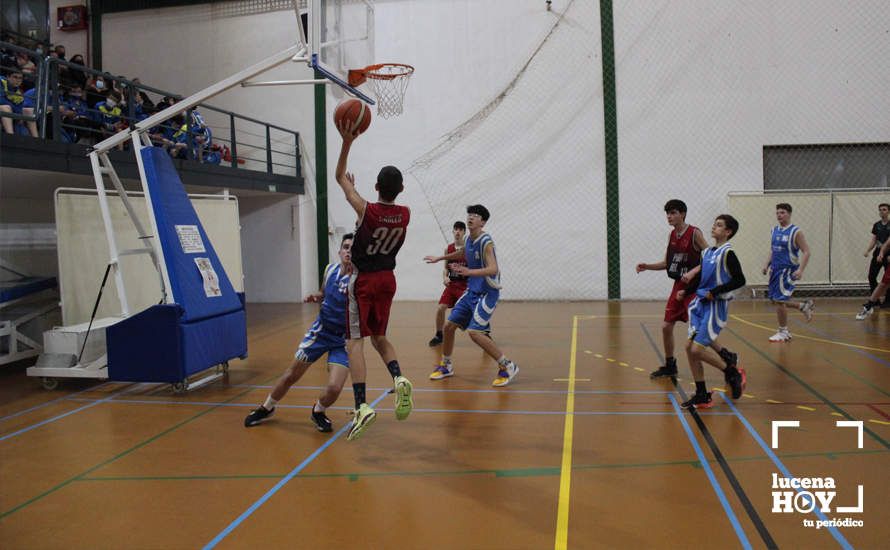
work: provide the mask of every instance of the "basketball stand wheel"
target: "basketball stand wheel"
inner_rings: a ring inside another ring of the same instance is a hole
[[[50,377],[41,377],[41,384],[44,389],[49,391],[53,391],[59,388],[60,384],[60,380],[58,378]]]

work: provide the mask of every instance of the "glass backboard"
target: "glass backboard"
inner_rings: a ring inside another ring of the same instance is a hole
[[[309,59],[310,65],[347,92],[372,105],[375,101],[348,83],[348,70],[362,68],[374,63],[374,4],[369,0],[308,0],[308,9]]]

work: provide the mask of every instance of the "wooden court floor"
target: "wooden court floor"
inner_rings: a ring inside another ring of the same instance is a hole
[[[317,433],[308,419],[309,408],[326,376],[324,366],[316,365],[281,403],[273,420],[246,430],[242,418],[264,398],[317,311],[310,305],[249,305],[249,360],[232,363],[228,378],[185,395],[174,395],[169,385],[71,382],[50,393],[16,367],[0,371],[0,548],[371,548],[375,549],[502,548],[887,548],[890,532],[890,314],[886,310],[864,323],[853,320],[859,300],[821,300],[811,325],[793,316],[791,344],[768,344],[776,318],[764,302],[735,301],[721,343],[738,352],[748,375],[747,393],[735,403],[715,391],[718,406],[695,414],[681,412],[677,405],[692,389],[685,357],[681,356],[678,386],[647,378],[661,358],[661,303],[503,303],[494,317],[494,337],[522,369],[514,384],[498,390],[489,385],[496,369],[466,337],[459,334],[453,378],[435,383],[427,379],[438,354],[426,344],[432,333],[433,303],[396,303],[390,328],[405,373],[415,384],[415,410],[404,423],[394,420],[387,372],[376,356],[369,363],[368,399],[376,403],[379,420],[359,441],[346,442],[352,394],[347,390],[330,414],[336,426],[332,434]],[[836,495],[827,512],[773,513],[773,477],[833,478]],[[780,429],[777,449],[772,449],[772,420],[800,421],[799,427]],[[709,387],[723,389],[721,373],[709,369]],[[837,427],[836,421],[862,421],[862,448],[856,427]],[[842,512],[836,508],[858,506],[858,485],[863,487],[862,512]],[[862,527],[827,525],[831,519],[863,521]],[[684,342],[685,324],[676,329],[678,344]]]

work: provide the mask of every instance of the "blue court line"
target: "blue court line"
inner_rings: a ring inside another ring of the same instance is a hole
[[[93,402],[73,410],[40,422],[25,428],[4,435],[0,438],[0,442],[5,440],[27,432],[42,426],[61,419],[81,411],[109,401],[118,396],[134,388],[130,387],[111,394],[107,397]],[[71,400],[75,401],[78,399],[73,399]]]
[[[669,397],[676,415],[680,420],[688,438],[692,445],[701,464],[737,535],[744,548],[751,550],[752,546],[733,511],[707,460],[679,406],[675,397],[672,393]]]
[[[305,459],[261,497],[206,545],[203,548],[207,550],[214,548],[227,536],[263,504],[269,499],[288,482],[307,466],[318,456],[344,433],[352,424],[351,422],[346,424],[331,437],[322,445]],[[373,407],[385,397],[389,394],[389,387],[387,390],[373,401],[369,406]]]
[[[720,392],[721,398],[726,402],[759,445],[771,460],[780,470],[785,477],[790,478],[794,477],[772,450],[763,440],[744,415],[740,412],[732,401],[728,399]],[[853,548],[836,527],[831,526],[826,527],[843,549],[852,550]],[[813,511],[819,519],[824,521],[828,519],[817,505]],[[802,489],[796,488],[795,491],[801,493]]]
[[[890,367],[890,362],[864,350],[861,350],[857,348],[848,348],[875,361],[885,366]],[[823,331],[795,320],[796,324],[827,339],[832,339],[836,340],[836,338],[832,335]]]
[[[70,399],[77,395],[87,392],[96,390],[109,383],[107,382],[103,382],[97,386],[79,391],[75,393],[60,397],[32,407],[6,416],[0,417],[0,423],[7,420],[50,405],[56,403]]]
[[[554,411],[506,410],[465,409],[448,409],[414,408],[412,412],[441,413],[464,413],[497,414],[538,415],[549,415],[562,416],[566,414],[564,410]],[[238,403],[195,401],[138,400],[133,398],[123,400],[115,400],[114,404],[147,404],[209,406],[245,408],[255,408],[257,404],[247,403]],[[665,411],[574,411],[575,416],[609,415],[650,416],[660,416],[673,415],[673,412]],[[314,405],[287,405],[278,403],[275,408],[290,409],[311,409]],[[707,411],[703,416],[735,416],[730,412]],[[328,407],[328,410],[335,410],[352,411],[352,407]],[[390,408],[378,408],[377,411],[394,411]],[[89,401],[85,398],[71,399],[77,401]]]

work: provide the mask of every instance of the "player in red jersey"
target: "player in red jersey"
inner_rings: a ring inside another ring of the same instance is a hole
[[[443,282],[445,286],[439,301],[436,316],[436,334],[429,342],[430,348],[443,343],[443,331],[446,310],[453,307],[467,289],[467,277],[455,273],[454,268],[459,265],[467,266],[465,259],[446,263],[443,274]],[[461,221],[456,221],[453,225],[453,234],[454,242],[449,244],[444,251],[446,256],[464,247],[467,224]]]
[[[674,351],[674,326],[677,321],[688,323],[688,307],[694,297],[698,282],[697,278],[687,285],[681,279],[684,274],[699,265],[702,251],[708,249],[708,244],[699,228],[686,223],[687,206],[682,200],[671,199],[664,206],[668,224],[672,227],[664,260],[653,264],[641,263],[636,266],[636,273],[647,270],[667,270],[668,277],[675,280],[665,308],[665,313],[662,325],[662,331],[665,359],[665,364],[650,374],[650,378],[675,377],[678,371]],[[714,349],[728,365],[736,366],[737,362],[737,355],[717,345]]]
[[[404,241],[410,217],[410,209],[393,202],[403,188],[402,173],[395,166],[385,166],[380,170],[375,187],[378,193],[378,201],[370,204],[356,192],[353,174],[347,172],[347,160],[351,145],[359,132],[349,130],[344,124],[337,127],[343,140],[336,170],[336,178],[350,204],[358,216],[352,248],[352,262],[355,268],[349,284],[347,314],[347,346],[355,400],[355,417],[347,439],[352,440],[360,436],[376,419],[376,413],[366,402],[366,367],[363,351],[364,337],[370,337],[372,345],[380,355],[393,378],[396,397],[395,415],[398,420],[405,420],[413,408],[412,385],[401,373],[395,350],[386,336],[386,332],[392,301],[397,288],[393,271],[396,264],[396,256]]]

